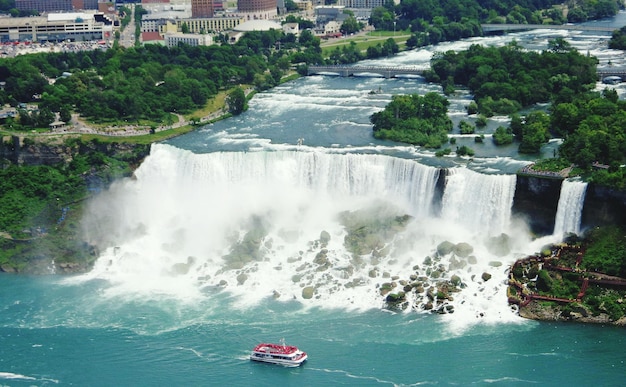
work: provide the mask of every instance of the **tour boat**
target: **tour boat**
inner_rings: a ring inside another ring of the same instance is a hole
[[[279,344],[265,343],[258,344],[253,350],[250,356],[250,360],[268,363],[281,365],[289,367],[295,367],[299,366],[308,359],[307,353],[300,350],[295,346],[285,345],[284,341]]]

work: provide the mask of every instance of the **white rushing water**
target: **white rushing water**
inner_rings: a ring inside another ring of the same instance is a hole
[[[136,172],[136,178],[121,181],[92,202],[84,223],[89,240],[103,249],[94,269],[77,280],[106,279],[111,285],[104,294],[110,297],[125,297],[140,294],[146,297],[172,297],[190,301],[224,291],[234,296],[233,305],[244,307],[272,298],[282,301],[298,301],[304,306],[357,309],[381,308],[386,300],[380,290],[385,284],[396,283],[395,292],[402,290],[402,281],[411,282],[416,276],[429,277],[426,287],[456,275],[462,280],[465,295],[454,295],[463,302],[445,301],[455,307],[457,316],[465,313],[470,318],[516,319],[505,304],[484,303],[506,291],[506,267],[530,243],[525,232],[516,232],[510,215],[516,179],[514,175],[483,175],[464,168],[450,171],[440,204],[434,205],[440,170],[409,160],[378,155],[307,152],[239,152],[196,154],[167,145],[154,145],[151,154]],[[371,242],[372,250],[355,254],[347,248],[347,226],[341,220],[347,213],[363,223],[363,239]],[[469,244],[471,257],[460,253],[436,254],[437,246],[445,241]],[[505,253],[492,252],[488,242],[501,233],[509,233]],[[368,233],[378,224],[405,216],[411,216],[408,224]],[[426,293],[407,298],[409,309],[422,310]],[[489,273],[491,279],[485,280],[482,273]],[[435,300],[433,307],[442,306]]]
[[[382,288],[393,285],[392,294],[402,291],[409,283],[422,282],[425,288],[434,288],[437,282],[458,278],[460,291],[445,301],[433,300],[432,309],[453,305],[450,326],[465,325],[478,321],[518,321],[508,307],[506,293],[508,265],[518,258],[539,251],[542,245],[558,239],[556,235],[533,241],[525,225],[512,218],[511,209],[515,187],[515,172],[532,160],[517,153],[516,145],[497,147],[488,139],[497,126],[507,124],[508,117],[493,117],[481,134],[486,135],[484,143],[476,144],[473,136],[461,136],[454,129],[457,144],[476,148],[474,158],[434,157],[432,150],[372,139],[369,115],[384,108],[394,94],[441,92],[440,86],[419,79],[331,78],[316,76],[291,82],[254,96],[246,113],[168,141],[176,146],[154,145],[151,154],[136,172],[136,178],[120,181],[92,201],[83,223],[88,240],[101,249],[93,271],[73,281],[105,280],[105,298],[172,300],[179,302],[209,301],[217,294],[235,307],[243,308],[272,300],[296,303],[304,308],[378,309],[386,305]],[[428,68],[432,53],[467,49],[471,44],[504,45],[514,39],[530,49],[545,49],[549,39],[577,34],[569,31],[540,30],[441,43],[362,64],[409,65]],[[622,63],[623,53],[606,49],[606,37],[571,36],[570,42],[579,50],[599,56],[601,64]],[[471,119],[464,109],[472,98],[465,89],[450,96],[449,114],[455,123]],[[408,310],[422,311],[428,297],[426,292],[407,295]],[[357,254],[348,247],[354,234],[370,248]],[[556,143],[544,146],[541,157],[551,157]],[[443,241],[455,246],[452,252],[437,253]],[[364,225],[349,232],[348,222]],[[581,212],[565,210],[561,216]]]
[[[579,234],[583,207],[587,187],[587,183],[582,181],[577,180],[565,179],[562,183],[555,221],[555,225],[553,235],[560,237],[566,233],[572,233]]]

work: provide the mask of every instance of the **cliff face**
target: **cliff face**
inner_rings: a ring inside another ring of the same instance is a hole
[[[513,214],[525,219],[533,232],[540,235],[546,235],[553,232],[562,182],[560,179],[539,177],[523,175],[518,175],[517,180],[513,206]],[[626,226],[626,192],[620,191],[590,183],[587,187],[582,214],[581,229],[598,226],[616,224]]]
[[[592,184],[589,184],[587,188],[582,215],[581,228],[584,228],[614,224],[626,226],[626,192],[620,191],[605,187]]]
[[[553,232],[560,193],[562,180],[553,178],[546,178],[522,175],[517,175],[516,188],[512,211],[514,216],[525,219],[531,230],[535,233],[541,235],[547,235]]]
[[[21,137],[14,136],[10,137],[4,137],[0,143],[0,160],[8,160],[10,163],[18,165],[55,165],[61,163],[67,163],[71,161],[74,155],[78,153],[85,154],[92,152],[100,152],[111,157],[124,159],[132,163],[138,163],[149,154],[150,149],[150,145],[140,145],[120,143],[88,142],[77,141],[69,145],[69,143],[50,144],[30,141]]]
[[[71,160],[71,149],[60,145],[34,144],[26,144],[21,137],[13,136],[0,142],[0,159],[5,159],[14,164],[21,165],[53,165],[65,162]]]

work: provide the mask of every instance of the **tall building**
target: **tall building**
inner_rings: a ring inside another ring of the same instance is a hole
[[[15,0],[15,8],[22,11],[30,11],[35,10],[41,13],[48,12],[70,11],[75,10],[91,10],[98,9],[98,0]]]
[[[192,18],[209,18],[214,16],[213,0],[191,0],[192,12]]]
[[[238,12],[248,20],[259,19],[263,20],[272,19],[277,16],[277,0],[238,0]]]

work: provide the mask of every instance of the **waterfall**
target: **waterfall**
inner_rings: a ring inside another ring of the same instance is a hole
[[[92,271],[80,280],[105,279],[111,284],[106,293],[116,297],[135,293],[194,300],[218,289],[227,289],[245,308],[269,297],[301,301],[307,305],[334,307],[372,308],[382,304],[381,287],[394,277],[409,281],[411,276],[439,273],[438,280],[453,273],[461,278],[473,294],[484,292],[491,297],[504,289],[499,280],[491,281],[488,288],[478,282],[476,272],[491,272],[495,276],[505,276],[492,262],[506,258],[494,255],[485,244],[487,237],[508,232],[515,184],[515,175],[486,175],[463,169],[450,170],[438,207],[441,213],[434,213],[434,198],[440,170],[411,160],[375,154],[348,154],[325,151],[223,152],[197,154],[168,145],[154,144],[150,155],[135,172],[135,178],[117,182],[90,202],[83,221],[86,239],[102,251]],[[463,242],[473,250],[471,262],[459,255],[437,255],[437,246],[443,242],[455,244]],[[460,297],[467,308],[487,309],[476,296]],[[422,303],[425,293],[410,302]],[[449,268],[450,272],[440,273],[441,268]]]
[[[582,181],[565,179],[562,183],[557,210],[553,235],[559,236],[571,232],[576,234],[580,234],[580,224],[584,202],[587,187],[587,183]]]
[[[495,235],[507,231],[510,225],[512,207],[515,190],[516,175],[486,175],[477,173],[464,168],[449,169],[442,201],[441,217],[449,221],[461,224],[470,229],[483,231],[489,235]]]

